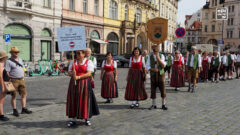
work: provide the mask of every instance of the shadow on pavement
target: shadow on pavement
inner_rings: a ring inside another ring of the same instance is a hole
[[[110,104],[101,105],[100,103],[99,108],[102,109],[112,109],[110,110],[114,109],[117,110],[120,109],[118,110],[123,109],[129,109],[129,106],[131,105],[108,105]]]

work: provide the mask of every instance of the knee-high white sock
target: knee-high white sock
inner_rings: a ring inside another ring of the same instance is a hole
[[[156,104],[156,99],[152,99],[152,105],[155,106]]]
[[[165,105],[166,103],[166,99],[162,99],[162,105]]]

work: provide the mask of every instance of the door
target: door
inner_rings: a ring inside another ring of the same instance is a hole
[[[41,60],[51,60],[51,41],[42,41],[41,44]]]

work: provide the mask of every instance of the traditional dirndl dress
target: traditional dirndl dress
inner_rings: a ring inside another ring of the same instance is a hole
[[[69,85],[67,97],[66,110],[66,114],[69,118],[86,119],[90,118],[94,115],[98,115],[99,114],[99,110],[95,96],[90,82],[90,78],[81,79],[76,81],[76,86],[73,78],[71,78]],[[83,74],[87,73],[87,67],[88,61],[89,60],[85,59],[85,63],[81,65],[75,61],[74,63],[75,67],[74,66],[77,76],[83,75]]]
[[[171,82],[170,85],[172,87],[184,87],[185,85],[185,76],[183,71],[183,67],[181,67],[185,64],[183,62],[182,64],[182,59],[180,55],[180,57],[177,61],[175,57],[174,60],[172,68]]]
[[[202,64],[203,69],[200,74],[201,79],[208,79],[209,66],[208,57],[204,59],[203,57]]]
[[[144,74],[142,62],[142,56],[140,56],[140,61],[138,62],[134,62],[133,57],[131,57],[131,67],[129,69],[129,73],[127,83],[125,94],[125,99],[131,101],[136,101],[145,100],[149,97],[148,96],[146,92],[144,84],[144,80],[143,76]]]
[[[111,65],[107,65],[105,60],[104,62],[104,71],[105,71],[103,75],[102,83],[101,92],[101,96],[104,98],[116,98],[118,97],[118,93],[117,82],[115,82],[114,75],[115,77],[114,73],[114,69],[113,62],[115,61],[112,61]]]

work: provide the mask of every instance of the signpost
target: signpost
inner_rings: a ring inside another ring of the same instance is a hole
[[[178,27],[175,32],[175,33],[178,38],[181,38],[185,36],[186,32],[186,30],[182,27]]]
[[[11,35],[9,34],[4,34],[5,43],[7,47],[7,53],[8,51],[8,47],[11,43]]]

